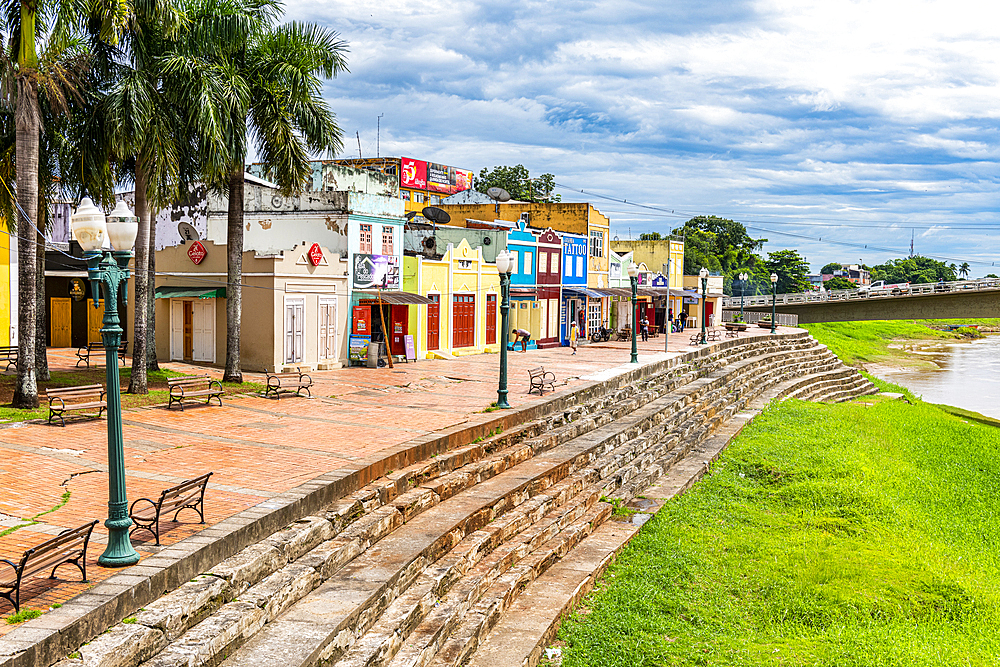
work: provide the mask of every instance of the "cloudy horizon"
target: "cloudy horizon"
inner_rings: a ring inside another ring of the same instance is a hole
[[[1000,31],[982,4],[931,2],[710,2],[673,4],[583,1],[440,4],[418,0],[386,0],[376,6],[347,0],[292,0],[285,19],[313,21],[339,32],[350,44],[349,72],[326,84],[326,94],[345,134],[343,157],[362,155],[406,155],[475,170],[522,163],[534,174],[553,173],[564,201],[589,201],[612,219],[612,234],[622,238],[676,227],[693,215],[716,215],[742,221],[754,237],[768,238],[765,251],[796,247],[816,270],[830,261],[875,263],[908,254],[912,235],[917,253],[955,263],[970,262],[973,277],[995,272],[997,222]]]

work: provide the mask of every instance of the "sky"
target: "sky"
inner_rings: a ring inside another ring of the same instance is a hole
[[[955,263],[969,262],[973,277],[1000,272],[1000,168],[1000,7],[984,2],[900,2],[699,0],[686,2],[469,0],[457,4],[416,0],[287,0],[286,20],[312,21],[336,31],[349,43],[349,71],[328,82],[324,91],[346,136],[341,158],[362,155],[408,156],[475,170],[522,163],[534,174],[553,173],[564,201],[589,201],[612,219],[612,235],[624,239],[649,231],[667,232],[695,215],[716,215],[744,222],[753,237],[767,239],[765,251],[796,247],[817,271],[828,262],[875,264],[908,254],[912,236],[916,253]]]

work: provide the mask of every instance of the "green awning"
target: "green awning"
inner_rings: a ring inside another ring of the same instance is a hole
[[[217,288],[201,287],[179,286],[162,286],[155,289],[155,298],[195,298],[199,299],[218,298],[226,298],[226,287]]]

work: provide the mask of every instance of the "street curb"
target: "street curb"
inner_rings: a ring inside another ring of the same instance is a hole
[[[789,339],[809,337],[808,331],[799,331],[725,340],[666,359],[649,363],[601,381],[588,381],[581,386],[527,407],[504,412],[475,424],[463,423],[432,434],[424,435],[322,475],[215,524],[110,577],[52,611],[27,622],[0,639],[0,667],[48,667],[146,605],[236,553],[306,515],[312,514],[384,475],[494,434],[499,426],[503,431],[572,407],[669,368],[762,339]]]

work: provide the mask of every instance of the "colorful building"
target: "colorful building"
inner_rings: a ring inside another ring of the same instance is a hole
[[[507,237],[507,247],[512,256],[513,269],[511,275],[511,283],[510,294],[511,298],[510,325],[511,330],[518,329],[529,331],[532,335],[527,348],[536,349],[541,327],[541,319],[537,301],[537,277],[538,239],[537,234],[528,229],[525,222],[519,221],[514,223]]]
[[[537,330],[529,329],[534,339],[537,333],[538,348],[554,347],[560,345],[560,310],[562,267],[562,241],[560,235],[550,228],[539,234],[537,242],[538,258],[536,265],[536,299],[531,308],[538,311],[531,314],[531,322],[537,325]]]
[[[449,243],[441,257],[427,257],[420,255],[406,255],[403,260],[403,291],[425,298],[427,303],[409,309],[408,318],[408,331],[414,333],[415,358],[448,358],[455,356],[499,351],[499,316],[500,282],[495,264],[486,261],[482,246],[472,248],[467,239],[462,239],[457,245]]]
[[[5,232],[0,232],[0,345],[17,345],[17,289],[18,281],[17,238]]]
[[[579,327],[579,334],[582,338],[587,330],[586,322],[588,299],[599,306],[603,294],[587,290],[588,280],[588,256],[589,240],[587,236],[578,234],[562,233],[562,281],[560,327],[561,341],[563,345],[569,345],[570,326],[575,321]]]

